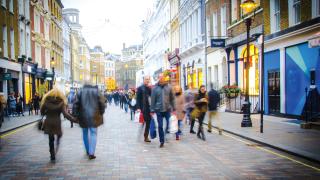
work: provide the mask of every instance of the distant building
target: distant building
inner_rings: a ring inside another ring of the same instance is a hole
[[[115,66],[116,76],[116,80],[117,88],[124,89],[132,88],[136,88],[136,72],[139,70],[143,69],[143,54],[142,45],[136,45],[126,48],[124,43],[124,45],[122,51],[121,60],[116,61]]]

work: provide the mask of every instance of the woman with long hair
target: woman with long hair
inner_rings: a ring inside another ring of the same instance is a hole
[[[205,136],[202,125],[203,125],[203,121],[206,113],[207,112],[208,98],[206,91],[206,89],[204,85],[201,85],[199,89],[198,95],[197,93],[195,96],[194,102],[195,104],[195,109],[193,110],[192,115],[194,119],[198,119],[199,123],[199,126],[197,134],[198,138],[199,138],[205,141]]]
[[[182,133],[182,122],[185,117],[185,107],[184,109],[185,103],[185,99],[183,95],[182,94],[182,88],[179,86],[175,86],[175,100],[176,114],[178,121],[178,132],[176,134],[176,140],[180,140],[180,137]]]
[[[51,90],[42,98],[42,100],[40,106],[40,110],[41,114],[46,116],[46,118],[43,124],[44,133],[49,135],[49,149],[51,157],[51,160],[54,161],[55,159],[55,154],[57,153],[60,141],[62,135],[61,120],[60,116],[62,112],[64,116],[64,117],[71,121],[75,121],[75,118],[70,115],[67,111],[66,106],[67,108],[67,100],[63,93],[56,88],[55,88]],[[55,134],[57,137],[56,146],[56,150],[54,147]]]

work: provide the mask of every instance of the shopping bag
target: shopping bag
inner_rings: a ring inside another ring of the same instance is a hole
[[[140,112],[136,112],[135,114],[134,121],[135,123],[139,123],[140,116]]]
[[[157,137],[157,134],[155,120],[152,118],[151,117],[150,124],[150,135],[151,139],[153,139]]]
[[[139,123],[142,123],[143,125],[144,121],[143,113],[140,113],[139,119]]]
[[[171,116],[169,120],[170,123],[169,130],[170,133],[176,133],[178,130],[178,120],[176,116],[177,115],[171,115]]]

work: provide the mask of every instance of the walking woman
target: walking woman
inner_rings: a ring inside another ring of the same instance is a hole
[[[21,113],[22,116],[24,116],[23,103],[23,98],[19,92],[16,98],[16,111],[18,114],[19,117]]]
[[[176,134],[176,140],[180,140],[180,137],[182,133],[182,122],[185,116],[185,99],[183,94],[182,96],[182,90],[180,86],[176,86],[175,89],[175,100],[176,114],[178,121],[178,132]]]
[[[191,112],[193,113],[191,114],[194,119],[198,119],[199,123],[199,126],[197,134],[198,138],[199,138],[205,141],[205,135],[202,127],[204,118],[207,111],[208,99],[205,86],[201,84],[198,94],[195,95],[195,99],[194,101],[195,105],[195,109]]]
[[[46,115],[46,118],[43,125],[44,131],[44,133],[49,135],[49,149],[51,157],[51,160],[54,161],[55,159],[55,154],[57,153],[60,141],[62,135],[61,120],[60,116],[62,112],[64,116],[64,117],[71,121],[75,121],[75,118],[70,115],[67,111],[66,106],[67,108],[67,100],[63,93],[56,88],[55,88],[51,90],[42,98],[42,99],[40,107],[40,111],[42,115]],[[55,134],[57,136],[56,147],[56,151],[54,147]]]
[[[33,103],[33,107],[35,111],[35,114],[38,115],[38,113],[40,105],[40,98],[37,92],[36,92],[34,96],[32,101]]]
[[[131,119],[132,121],[135,115],[136,107],[136,95],[135,90],[131,90],[130,88],[129,93],[129,102],[128,102],[130,110]]]

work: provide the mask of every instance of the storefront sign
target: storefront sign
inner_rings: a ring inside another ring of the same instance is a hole
[[[318,36],[312,38],[312,39],[309,40],[309,48],[312,48],[320,46],[320,34],[316,35]]]
[[[211,39],[211,46],[212,48],[221,47],[225,47],[225,39]]]
[[[3,80],[11,80],[12,78],[11,73],[3,73]]]
[[[176,48],[175,51],[174,51],[170,53],[169,52],[168,59],[171,65],[175,65],[180,64],[179,49],[180,48]]]

